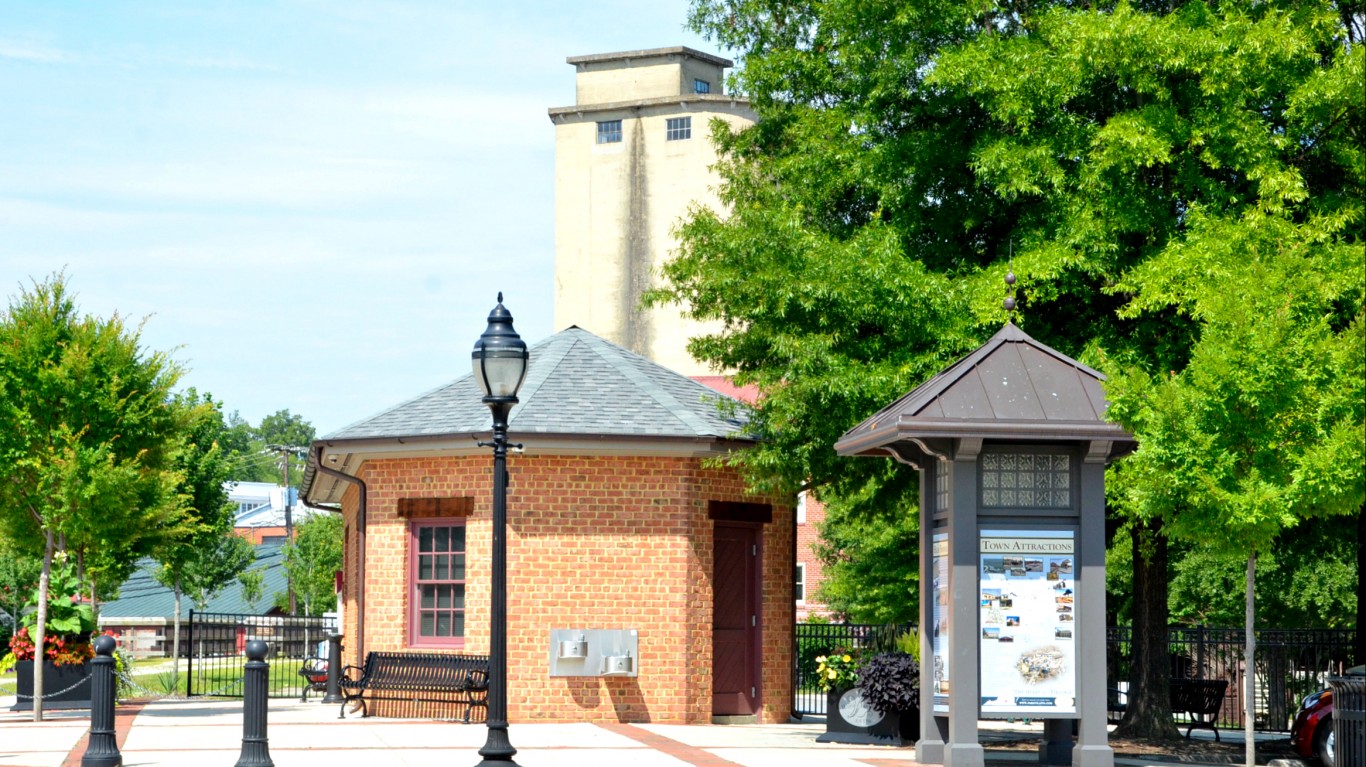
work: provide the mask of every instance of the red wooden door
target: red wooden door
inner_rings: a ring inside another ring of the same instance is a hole
[[[713,681],[713,714],[726,716],[754,714],[757,710],[759,678],[759,559],[757,553],[758,532],[754,527],[728,526],[718,523],[714,530]]]

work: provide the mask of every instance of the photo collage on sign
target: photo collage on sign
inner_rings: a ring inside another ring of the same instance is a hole
[[[980,624],[983,712],[1046,711],[1065,713],[1074,707],[1075,559],[1071,535],[1052,533],[1046,538],[1036,533],[1015,531],[983,535],[980,574]]]

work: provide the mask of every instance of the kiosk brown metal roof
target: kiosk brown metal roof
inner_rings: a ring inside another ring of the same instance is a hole
[[[968,437],[1002,439],[1053,440],[1091,439],[1133,444],[1134,438],[1121,427],[1104,419],[1107,402],[1100,384],[1104,375],[1033,339],[1010,322],[981,347],[847,432],[834,446],[839,455],[886,456],[890,445],[911,439]]]

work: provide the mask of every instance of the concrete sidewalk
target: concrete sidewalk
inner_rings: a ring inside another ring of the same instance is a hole
[[[509,731],[518,763],[524,767],[824,767],[916,767],[914,749],[815,743],[824,724],[701,726],[646,724],[513,724]],[[268,719],[269,754],[278,767],[321,765],[332,767],[434,767],[477,763],[487,730],[482,724],[467,725],[427,719],[337,719],[338,706],[272,699]],[[231,767],[241,753],[242,701],[156,701],[121,706],[116,719],[120,749],[126,767]],[[45,723],[32,723],[31,714],[8,712],[14,698],[0,698],[0,767],[78,767],[85,748],[89,711],[48,712]],[[1037,736],[1042,726],[991,722],[983,733],[988,765],[1038,764],[1035,752],[992,750],[991,743]],[[1201,765],[1173,755],[1162,758],[1116,758],[1117,766]]]

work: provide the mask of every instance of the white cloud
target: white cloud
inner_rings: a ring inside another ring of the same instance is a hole
[[[4,58],[33,63],[49,64],[70,62],[74,59],[70,54],[58,49],[31,42],[11,40],[0,40],[0,58]]]

